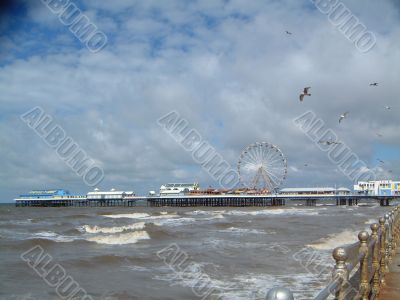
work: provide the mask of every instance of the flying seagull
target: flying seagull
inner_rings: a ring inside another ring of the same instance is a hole
[[[343,119],[345,119],[349,113],[350,112],[346,112],[342,114],[339,119],[339,123],[341,123]]]
[[[381,163],[384,164],[385,162],[378,158],[377,160]]]
[[[330,140],[332,141],[319,141],[319,143],[324,144],[329,146],[333,144],[336,145],[341,144],[341,142],[337,142]]]
[[[385,109],[390,110],[392,108],[389,106],[385,106]]]
[[[376,82],[372,83],[371,82],[370,86],[378,86],[378,83]]]
[[[379,137],[383,137],[383,135],[379,133],[377,133],[375,134]]]
[[[302,101],[304,100],[304,96],[311,96],[310,92],[309,94],[309,89],[311,89],[311,87],[305,87],[303,91],[303,93],[301,93],[299,97],[301,102]]]
[[[292,33],[286,30],[285,33],[288,35],[292,35]]]

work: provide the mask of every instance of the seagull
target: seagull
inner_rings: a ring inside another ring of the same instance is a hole
[[[342,114],[339,119],[339,123],[341,123],[343,119],[345,119],[349,113],[350,112],[346,112]]]
[[[377,133],[375,134],[379,137],[383,137],[383,135],[379,133]]]
[[[372,83],[371,82],[370,86],[378,86],[378,83],[376,82]]]
[[[384,164],[385,162],[378,158],[377,160],[381,163]]]
[[[310,92],[309,94],[309,89],[311,89],[311,87],[305,87],[303,91],[303,93],[301,93],[299,97],[301,102],[302,101],[304,100],[304,96],[311,96]]]
[[[285,33],[288,35],[292,35],[292,33],[286,30]]]
[[[392,108],[389,106],[385,106],[385,109],[390,110]]]
[[[329,141],[319,141],[319,143],[324,144],[329,146],[333,144],[336,145],[341,144],[341,142]]]
[[[308,164],[304,164],[304,167],[308,167]]]

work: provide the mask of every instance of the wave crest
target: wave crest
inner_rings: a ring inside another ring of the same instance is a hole
[[[150,237],[146,231],[135,231],[133,232],[125,233],[102,236],[98,236],[92,237],[85,239],[88,241],[98,243],[96,244],[117,245],[134,244],[138,242],[140,240],[150,239]]]
[[[93,226],[89,225],[85,225],[81,227],[81,231],[88,233],[119,233],[130,230],[141,230],[145,228],[145,222],[139,222],[130,225],[114,227],[102,227],[95,225]]]

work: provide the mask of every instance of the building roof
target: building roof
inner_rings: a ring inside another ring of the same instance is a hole
[[[320,187],[316,188],[285,188],[280,190],[281,194],[283,192],[289,193],[288,192],[325,192],[334,192],[336,191],[335,188],[327,187],[318,188]]]
[[[134,192],[132,191],[117,191],[113,189],[110,191],[99,191],[98,189],[93,192],[88,192],[87,195],[113,195],[130,194],[134,194]]]
[[[164,185],[166,187],[192,187],[196,185],[195,183],[169,183]]]

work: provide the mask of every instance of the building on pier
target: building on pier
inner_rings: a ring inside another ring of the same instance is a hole
[[[294,196],[314,196],[321,195],[325,196],[342,195],[350,195],[351,193],[350,189],[342,187],[340,188],[324,187],[318,188],[320,187],[314,188],[316,187],[312,188],[285,188],[280,190],[279,194],[283,195]]]
[[[132,198],[136,197],[134,191],[117,191],[114,189],[109,190],[111,191],[101,191],[97,188],[92,192],[87,193],[87,200],[122,200]]]
[[[174,196],[183,195],[189,193],[194,192],[199,190],[199,184],[197,183],[170,183],[163,185],[160,188],[160,192],[159,190],[160,197],[165,196]]]
[[[27,200],[25,201],[34,200],[59,200],[76,199],[87,198],[84,196],[71,195],[67,190],[61,189],[50,189],[48,190],[33,190],[26,194],[21,195],[17,198],[14,200]]]
[[[400,195],[400,181],[384,180],[380,180],[378,181],[372,181],[364,182],[366,181],[361,181],[356,185],[354,185],[354,189],[355,193],[362,195],[379,196],[393,196]]]

